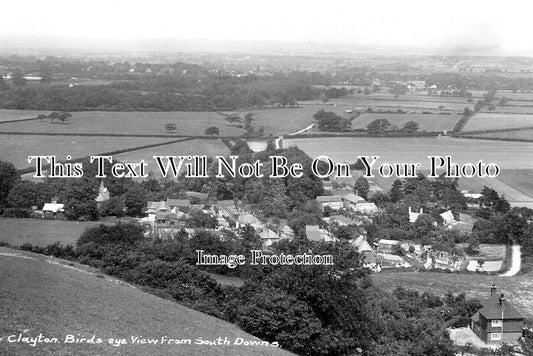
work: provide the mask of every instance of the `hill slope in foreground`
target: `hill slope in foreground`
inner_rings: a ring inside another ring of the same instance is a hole
[[[49,355],[92,355],[96,354],[129,355],[163,354],[184,355],[291,355],[279,348],[268,346],[235,345],[235,342],[260,340],[240,330],[236,326],[147,293],[125,283],[101,274],[89,267],[70,263],[62,260],[1,247],[0,254],[0,354]],[[215,341],[219,337],[229,340],[230,345],[203,345],[195,344],[199,338],[205,341]],[[73,338],[92,338],[94,334],[94,340],[103,339],[101,344],[79,343],[65,343]],[[191,340],[191,344],[172,342],[168,345],[168,339]],[[135,343],[142,339],[158,340],[156,344]],[[56,337],[57,342],[44,342],[44,336],[51,341]],[[118,347],[116,339],[124,339]],[[41,340],[36,341],[41,333]]]

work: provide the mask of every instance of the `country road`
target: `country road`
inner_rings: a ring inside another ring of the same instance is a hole
[[[514,276],[520,271],[521,265],[521,249],[520,245],[513,245],[512,248],[512,255],[511,268],[506,272],[498,276],[504,277],[507,277]]]

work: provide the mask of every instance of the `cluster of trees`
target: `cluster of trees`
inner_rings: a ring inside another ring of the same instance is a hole
[[[368,124],[367,127],[368,134],[373,135],[380,135],[392,132],[393,133],[397,133],[399,132],[409,134],[413,134],[419,131],[419,124],[414,121],[407,121],[401,129],[396,126],[391,124],[387,119],[376,119]]]
[[[353,116],[349,118],[345,118],[338,115],[333,112],[327,112],[322,109],[314,114],[313,117],[317,123],[319,131],[338,132],[345,132],[350,130],[351,126],[351,122],[354,118]]]

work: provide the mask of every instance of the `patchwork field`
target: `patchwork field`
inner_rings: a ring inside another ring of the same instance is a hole
[[[198,140],[186,141],[150,148],[128,152],[122,154],[114,155],[113,159],[118,161],[127,162],[137,162],[144,159],[147,164],[147,172],[152,171],[157,174],[154,176],[158,178],[160,177],[158,165],[152,156],[156,155],[162,156],[197,155],[205,155],[211,157],[218,155],[225,156],[231,154],[228,148],[221,140],[199,139]]]
[[[302,129],[314,123],[313,115],[322,109],[347,117],[344,112],[347,109],[343,107],[337,107],[330,104],[303,104],[297,108],[276,108],[259,110],[236,112],[228,112],[225,114],[235,114],[243,116],[247,113],[254,113],[254,119],[252,123],[256,129],[263,127],[266,135],[280,135],[292,133]]]
[[[483,130],[492,130],[512,128],[533,127],[533,115],[504,114],[498,113],[478,113],[469,120],[463,129],[463,132]]]
[[[498,92],[497,95],[498,98],[505,97],[510,100],[520,100],[529,101],[533,102],[533,93],[516,93],[502,92]]]
[[[504,131],[492,132],[488,133],[476,134],[472,134],[471,136],[475,137],[491,139],[492,138],[514,140],[512,139],[529,140],[533,140],[533,129],[525,129],[527,130]]]
[[[219,136],[233,136],[242,134],[244,130],[229,125],[222,119],[225,117],[215,112],[105,112],[89,111],[87,112],[72,112],[72,116],[66,123],[52,122],[48,119],[16,123],[8,123],[0,125],[0,132],[56,133],[108,134],[152,135],[164,135],[170,133],[164,128],[167,123],[176,123],[177,129],[171,134],[190,136],[204,135],[206,128],[214,126],[219,128]]]
[[[422,167],[418,171],[424,174],[429,175],[429,162],[428,155],[451,155],[452,161],[458,164],[463,164],[469,162],[474,164],[481,160],[486,163],[492,162],[498,164],[502,170],[501,177],[495,178],[459,178],[459,189],[474,192],[480,192],[484,186],[495,189],[499,194],[503,194],[512,205],[523,205],[533,202],[533,162],[531,158],[533,154],[533,143],[519,142],[509,142],[460,139],[447,137],[435,138],[393,138],[340,137],[336,138],[326,138],[288,139],[283,142],[287,146],[293,145],[297,146],[313,158],[322,155],[327,155],[336,162],[345,162],[354,163],[358,156],[380,156],[374,167],[375,175],[373,179],[380,188],[388,191],[397,177],[384,178],[376,171],[381,163],[395,163],[414,162],[421,163]]]
[[[240,330],[236,326],[162,298],[156,297],[115,279],[101,274],[93,268],[41,255],[32,254],[0,247],[0,301],[0,354],[9,355],[161,355],[166,354],[198,356],[203,355],[289,355],[291,354],[275,347],[233,345],[238,337],[249,341],[258,339]],[[48,338],[57,338],[57,343],[39,343],[34,346],[24,342],[7,342],[7,336],[14,335],[15,340],[20,333],[25,337],[38,337],[41,333]],[[155,339],[190,339],[192,343],[135,343],[135,337]],[[228,337],[232,345],[197,345],[193,343],[199,338],[206,341],[215,340],[219,337]],[[67,335],[79,338],[100,338],[105,341],[98,344],[65,342]],[[109,338],[125,340],[121,343],[109,343]]]
[[[50,136],[28,135],[0,135],[0,160],[12,162],[18,170],[19,169],[34,166],[35,162],[28,164],[27,160],[29,155],[56,155],[57,158],[63,160],[70,154],[73,158],[79,158],[96,154],[101,153],[153,144],[168,142],[174,140],[171,138],[149,138],[127,137],[97,137],[75,136]]]
[[[453,162],[460,164],[469,163],[477,163],[480,159],[487,163],[492,162],[497,164],[503,169],[533,169],[533,143],[525,142],[506,142],[445,137],[420,137],[410,138],[394,137],[388,138],[366,137],[323,137],[319,138],[299,138],[287,139],[283,142],[286,147],[294,145],[299,147],[312,158],[322,155],[327,155],[337,162],[345,162],[354,163],[359,155],[380,156],[376,164],[402,162],[418,162],[422,164],[421,170],[429,170],[429,155],[451,156]]]
[[[485,113],[491,113],[496,114],[494,113],[509,114],[533,114],[533,107],[531,106],[509,106],[505,105],[507,106],[495,106],[495,109],[491,111],[486,106],[482,108],[481,108],[480,112]]]
[[[356,118],[352,121],[352,127],[356,129],[366,128],[368,124],[377,119],[387,119],[391,124],[396,126],[401,129],[406,122],[413,121],[418,123],[420,131],[436,132],[451,131],[459,120],[461,119],[461,115],[450,115],[428,114],[375,114],[367,113],[369,114],[364,114]]]
[[[397,109],[412,110],[418,112],[426,110],[437,112],[444,111],[462,112],[465,107],[473,108],[473,104],[465,102],[465,103],[450,102],[430,101],[432,97],[428,97],[427,100],[420,100],[420,98],[416,98],[412,100],[401,98],[397,100],[385,98],[381,99],[377,98],[368,98],[365,96],[361,97],[349,97],[337,99],[331,99],[324,105],[331,105],[345,107],[344,109],[352,109],[355,107],[359,107],[366,108],[370,107],[374,109],[381,108],[385,110],[399,110]],[[300,105],[309,105],[313,103],[317,105],[321,102],[318,101],[301,102]]]
[[[0,109],[0,123],[4,121],[17,120],[23,119],[36,118],[39,114],[43,114],[47,115],[51,112],[45,111],[22,110],[14,110]]]
[[[487,299],[490,295],[490,286],[495,283],[499,290],[503,291],[507,299],[516,306],[529,318],[533,317],[533,300],[530,295],[533,295],[533,276],[529,275],[525,275],[512,277],[504,277],[480,275],[476,274],[451,274],[419,272],[403,272],[399,273],[381,273],[372,275],[375,284],[384,289],[392,290],[399,286],[420,291],[420,292],[427,291],[439,295],[443,295],[448,291],[455,293],[465,292],[468,297],[473,297],[481,299]]]

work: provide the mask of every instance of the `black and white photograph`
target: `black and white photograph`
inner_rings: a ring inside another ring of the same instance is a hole
[[[22,0],[2,2],[0,28],[0,355],[358,356],[533,356],[533,68],[532,5],[526,1],[354,1],[138,0],[50,1]]]

